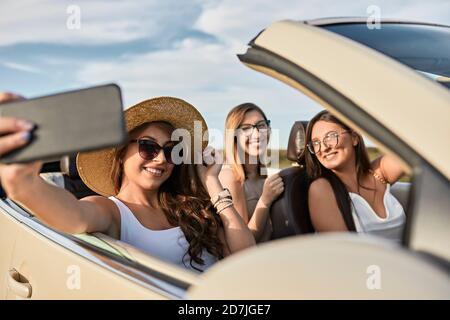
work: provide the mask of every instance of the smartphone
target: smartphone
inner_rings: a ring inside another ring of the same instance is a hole
[[[0,117],[13,117],[30,121],[36,125],[30,141],[26,146],[15,150],[0,157],[0,161],[4,163],[20,163],[38,160],[49,162],[59,160],[61,156],[75,154],[82,151],[89,151],[113,146],[121,144],[127,139],[127,134],[123,114],[123,108],[120,88],[115,83],[67,92],[31,99],[11,102],[0,105]]]

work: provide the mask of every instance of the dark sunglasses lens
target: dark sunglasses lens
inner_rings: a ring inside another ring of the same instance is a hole
[[[184,156],[183,149],[183,148],[180,149],[175,151],[175,154],[173,150],[178,144],[174,144],[176,145],[166,146],[164,148],[164,154],[167,162],[171,163],[172,164],[181,163]],[[174,156],[176,158],[174,159],[173,158]],[[176,162],[174,161],[175,160],[176,160]]]
[[[164,155],[167,162],[173,164],[172,155],[172,151],[174,147],[172,146],[168,147],[164,147]]]
[[[160,150],[160,148],[158,144],[150,140],[140,140],[139,143],[139,153],[142,158],[146,160],[153,160],[158,154]]]

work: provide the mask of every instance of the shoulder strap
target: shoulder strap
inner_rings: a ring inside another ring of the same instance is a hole
[[[348,230],[352,232],[356,232],[356,228],[352,213],[352,202],[349,194],[345,186],[339,178],[335,174],[330,171],[326,171],[326,173],[324,176],[329,182],[333,190],[337,203],[339,209],[342,215],[344,221]]]

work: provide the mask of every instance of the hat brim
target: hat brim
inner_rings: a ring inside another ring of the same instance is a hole
[[[124,111],[127,131],[129,132],[143,124],[159,121],[163,121],[169,123],[176,129],[182,128],[188,130],[191,137],[191,151],[194,146],[194,141],[202,141],[202,147],[203,149],[208,145],[207,136],[203,136],[207,129],[207,125],[204,119],[198,110],[192,105],[181,99],[170,97],[158,97],[141,102],[131,107]],[[90,189],[98,194],[105,196],[117,195],[114,186],[114,182],[111,175],[114,158],[117,148],[108,148],[95,151],[79,153],[76,160],[79,175],[83,181]]]

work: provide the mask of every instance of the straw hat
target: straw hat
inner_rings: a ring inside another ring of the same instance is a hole
[[[168,122],[175,128],[183,128],[189,131],[191,138],[191,150],[193,149],[194,141],[203,141],[202,146],[203,150],[207,146],[208,142],[202,140],[202,135],[207,129],[206,122],[200,113],[195,107],[183,100],[171,97],[159,97],[140,102],[124,111],[125,122],[128,133],[134,129],[145,123],[160,121]],[[99,194],[105,196],[115,195],[114,184],[111,173],[115,152],[117,148],[109,148],[91,152],[78,153],[76,162],[79,175],[83,181],[90,189]],[[201,130],[194,130],[196,121],[201,124]]]

